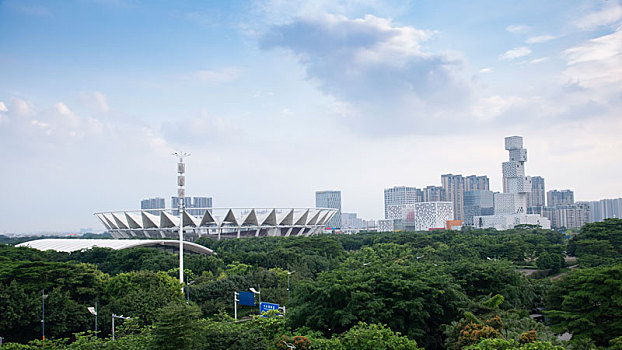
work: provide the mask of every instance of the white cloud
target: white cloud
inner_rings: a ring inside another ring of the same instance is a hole
[[[318,0],[311,1],[305,0],[261,0],[259,1],[254,1],[254,10],[263,16],[268,23],[279,24],[284,24],[290,22],[296,18],[318,17],[328,13],[338,14],[346,16],[359,16],[362,14],[377,14],[375,15],[394,18],[403,13],[409,10],[411,5],[409,1],[396,2],[391,0]]]
[[[8,110],[6,106],[3,101],[0,101],[0,112],[8,112]]]
[[[200,145],[224,139],[237,133],[236,137],[241,137],[239,129],[231,122],[223,118],[211,115],[206,110],[202,110],[200,115],[194,118],[166,122],[161,125],[161,132],[167,142],[177,145]]]
[[[524,100],[516,96],[503,97],[496,95],[479,99],[472,107],[472,114],[481,121],[490,121],[501,115],[513,107],[525,101]]]
[[[510,25],[505,28],[508,32],[515,34],[518,34],[527,32],[531,29],[529,26],[525,25]]]
[[[622,25],[615,32],[592,39],[564,51],[564,56],[567,60],[568,67],[563,74],[567,81],[578,85],[584,88],[594,89],[607,96],[614,96],[622,92]]]
[[[505,60],[512,60],[529,55],[532,51],[527,47],[517,47],[519,48],[510,49],[500,56],[500,59]]]
[[[547,42],[558,38],[557,36],[549,35],[539,35],[541,36],[536,36],[528,38],[525,42],[528,44],[539,43]]]
[[[588,30],[603,26],[615,24],[622,19],[622,5],[617,1],[613,0],[602,3],[605,4],[600,8],[591,12],[575,21],[574,25],[581,29]]]
[[[491,68],[488,67],[486,68],[479,69],[481,70],[478,72],[483,73],[492,73],[494,70]]]
[[[11,98],[10,106],[11,106],[10,110],[15,112],[18,116],[27,116],[32,114],[33,112],[33,107],[30,103],[18,98]]]
[[[72,116],[74,115],[72,111],[67,107],[67,105],[62,102],[59,102],[54,105],[54,106],[57,112],[65,116]]]
[[[549,58],[547,57],[542,57],[540,58],[534,59],[530,61],[531,64],[535,64],[544,62],[549,60]]]
[[[402,133],[424,132],[449,118],[458,122],[455,111],[461,107],[470,96],[470,88],[461,76],[464,63],[462,58],[455,54],[425,52],[420,44],[434,36],[435,31],[418,29],[410,26],[396,26],[388,19],[367,15],[362,18],[351,19],[340,15],[324,15],[311,18],[300,18],[290,23],[273,27],[259,40],[263,49],[284,48],[294,53],[306,70],[307,78],[326,94],[357,108],[359,117],[347,120],[348,125],[365,129],[375,135]],[[379,118],[383,118],[382,128],[377,126]]]
[[[99,112],[107,112],[111,109],[108,104],[106,95],[99,91],[96,91],[91,93],[83,92],[78,95],[79,101],[86,107],[92,110]]]

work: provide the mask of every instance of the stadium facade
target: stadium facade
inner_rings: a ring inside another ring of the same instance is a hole
[[[183,217],[184,239],[192,241],[203,236],[219,238],[232,238],[270,236],[308,236],[321,233],[329,222],[337,213],[338,209],[326,208],[207,208],[199,209],[193,208],[193,212],[185,211]],[[106,212],[94,213],[114,238],[157,238],[170,239],[179,237],[180,216],[177,209],[161,209],[154,213],[154,209],[146,210]]]

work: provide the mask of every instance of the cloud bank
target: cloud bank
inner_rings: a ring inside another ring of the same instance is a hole
[[[362,18],[352,19],[338,15],[325,15],[311,18],[299,18],[288,24],[273,26],[259,41],[263,49],[281,48],[292,52],[306,69],[307,78],[318,86],[320,91],[350,105],[358,119],[347,121],[375,133],[409,133],[423,130],[430,131],[451,114],[464,105],[469,95],[469,87],[461,77],[464,61],[456,55],[427,52],[421,44],[434,36],[434,31],[418,29],[410,26],[396,26],[390,20],[368,15]]]

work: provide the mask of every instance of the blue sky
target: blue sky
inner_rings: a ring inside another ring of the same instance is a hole
[[[51,1],[5,0],[0,2],[0,158],[4,169],[0,174],[4,201],[0,202],[0,232],[64,231],[87,227],[101,228],[91,214],[96,211],[137,208],[141,199],[154,196],[170,197],[175,191],[175,149],[193,153],[188,160],[187,194],[213,196],[215,206],[314,206],[314,190],[342,189],[343,210],[369,219],[382,217],[382,192],[385,187],[439,185],[441,173],[489,175],[493,189],[501,189],[501,162],[508,158],[503,148],[504,136],[523,135],[529,152],[527,174],[545,176],[547,189],[573,189],[577,200],[594,200],[622,196],[620,152],[622,145],[622,8],[620,1],[281,1],[181,1],[99,0]]]

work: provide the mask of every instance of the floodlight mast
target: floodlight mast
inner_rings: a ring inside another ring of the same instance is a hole
[[[177,166],[178,180],[178,209],[180,217],[179,226],[179,278],[181,289],[182,294],[184,293],[183,258],[183,220],[185,212],[184,197],[185,199],[185,170],[184,157],[190,156],[190,154],[183,152],[174,152],[173,155],[179,158]]]

